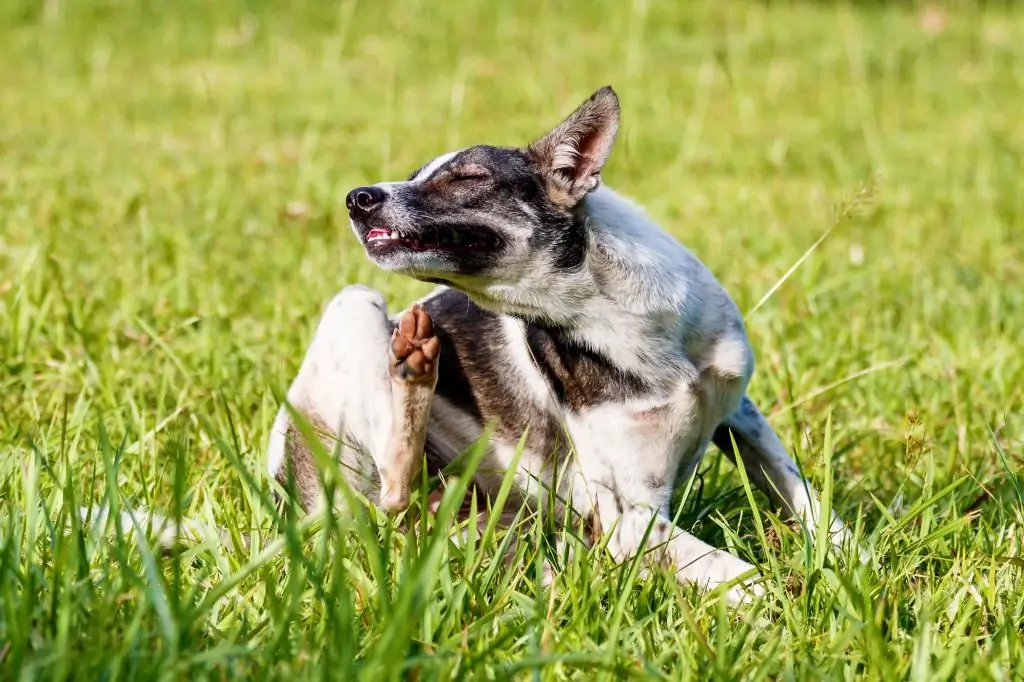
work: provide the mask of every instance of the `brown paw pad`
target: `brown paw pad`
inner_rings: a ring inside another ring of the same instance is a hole
[[[433,333],[432,318],[422,307],[416,304],[400,318],[398,327],[393,332],[391,344],[391,366],[392,374],[406,380],[413,381],[431,379],[436,373],[436,362],[440,352],[440,341]]]

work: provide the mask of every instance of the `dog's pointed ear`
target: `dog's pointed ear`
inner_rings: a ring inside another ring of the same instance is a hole
[[[529,146],[528,150],[540,168],[546,183],[549,196],[554,203],[565,208],[572,208],[589,192],[595,189],[600,183],[600,173],[610,154],[619,128],[620,112],[618,97],[609,85],[597,91],[555,129]]]

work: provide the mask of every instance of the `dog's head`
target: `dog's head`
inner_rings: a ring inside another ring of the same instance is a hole
[[[513,286],[528,273],[531,280],[580,269],[587,243],[579,208],[587,194],[599,186],[601,170],[609,155],[619,126],[619,101],[610,86],[597,91],[554,130],[526,147],[514,148],[479,145],[438,157],[401,182],[387,182],[353,189],[345,199],[352,224],[369,257],[379,266],[425,281],[446,283],[473,293],[495,283]]]

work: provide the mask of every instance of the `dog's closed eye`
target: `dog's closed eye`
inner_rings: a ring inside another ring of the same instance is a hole
[[[451,182],[464,182],[485,180],[490,177],[490,171],[485,167],[477,165],[466,165],[452,171]]]

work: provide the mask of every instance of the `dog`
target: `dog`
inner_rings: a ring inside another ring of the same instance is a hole
[[[354,187],[345,198],[352,228],[370,261],[382,268],[438,287],[406,311],[389,317],[383,295],[361,285],[348,286],[329,302],[286,398],[293,410],[324,434],[324,443],[338,443],[345,470],[370,474],[352,477],[352,485],[390,514],[406,508],[423,463],[435,474],[490,428],[493,432],[473,484],[492,499],[524,442],[514,473],[514,505],[552,504],[560,515],[579,514],[620,561],[640,554],[671,567],[682,582],[723,589],[733,605],[764,594],[752,565],[725,551],[714,548],[671,523],[669,504],[674,487],[691,479],[711,442],[731,459],[738,453],[751,480],[812,533],[823,522],[837,545],[846,535],[838,515],[822,522],[819,500],[746,390],[755,368],[751,345],[736,304],[705,265],[632,202],[603,183],[602,170],[613,149],[620,123],[619,99],[611,86],[597,90],[554,129],[525,147],[477,145],[438,156],[404,180]],[[278,481],[293,481],[307,511],[325,503],[313,455],[284,404],[273,424],[267,450],[268,473]]]

